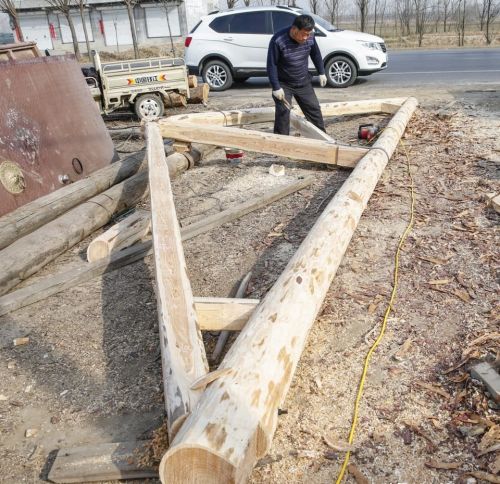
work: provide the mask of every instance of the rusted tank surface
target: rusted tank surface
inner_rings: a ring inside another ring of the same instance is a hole
[[[57,56],[0,62],[0,216],[41,196],[49,193],[64,185],[85,177],[94,171],[109,164],[115,157],[114,147],[101,116],[91,96],[78,63],[69,56]]]

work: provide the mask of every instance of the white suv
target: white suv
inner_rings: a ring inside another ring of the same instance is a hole
[[[266,67],[268,45],[273,34],[282,29],[292,25],[295,17],[302,14],[302,9],[283,6],[274,7],[251,7],[212,13],[202,18],[185,40],[185,60],[191,74],[201,75],[214,91],[222,91],[228,89],[235,82],[243,82],[251,76],[267,76]],[[322,18],[313,14],[309,14],[315,19],[315,36],[322,55],[329,85],[333,87],[347,87],[353,84],[358,76],[365,76],[386,68],[387,64],[386,46],[383,39],[370,34],[338,29]],[[311,73],[316,73],[311,61],[309,65]]]

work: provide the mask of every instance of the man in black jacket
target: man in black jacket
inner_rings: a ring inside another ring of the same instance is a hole
[[[321,88],[325,86],[327,82],[324,66],[319,48],[314,37],[314,19],[308,15],[301,15],[296,17],[292,25],[274,34],[269,45],[267,63],[267,72],[273,89],[272,94],[276,105],[274,131],[278,134],[289,135],[290,113],[284,102],[285,98],[290,105],[293,96],[302,110],[306,119],[325,132],[324,122],[319,104],[312,85],[312,77],[308,69],[309,56],[312,60],[320,77]]]

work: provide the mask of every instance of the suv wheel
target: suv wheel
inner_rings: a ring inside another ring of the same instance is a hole
[[[341,56],[336,56],[328,61],[325,68],[328,82],[331,87],[344,88],[352,85],[355,81],[357,77],[357,69],[354,63],[349,58]]]
[[[139,119],[148,121],[158,119],[163,115],[164,111],[164,105],[163,101],[161,97],[155,94],[145,94],[140,96],[136,99],[134,104],[135,112]]]
[[[213,91],[223,91],[231,87],[233,80],[232,74],[229,67],[225,62],[218,60],[212,60],[205,64],[202,71],[202,75],[204,82],[208,84]]]

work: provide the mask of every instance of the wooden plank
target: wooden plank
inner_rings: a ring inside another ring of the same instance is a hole
[[[363,212],[417,105],[416,99],[410,97],[395,115],[370,151],[360,162],[327,206],[278,279],[257,308],[218,368],[229,370],[206,389],[196,408],[177,434],[160,464],[160,477],[163,483],[180,484],[199,482],[206,484],[226,484],[246,481],[257,459],[262,457],[269,451],[278,420],[278,408],[284,401],[308,335]]]
[[[158,478],[158,471],[154,468],[141,466],[138,461],[139,457],[147,452],[149,441],[132,441],[130,442],[96,444],[71,448],[64,448],[60,449],[48,475],[49,481],[57,483],[69,483],[92,482],[126,479]]]
[[[135,262],[151,254],[151,240],[128,248],[113,254],[108,258],[70,268],[55,275],[46,277],[30,285],[12,292],[0,298],[0,316],[44,299],[59,292],[90,280],[98,276]],[[182,240],[184,241],[239,218],[251,212],[264,207],[275,201],[312,184],[314,178],[310,176],[286,186],[272,190],[265,195],[242,203],[211,216],[202,219],[181,229]]]
[[[221,127],[174,120],[170,117],[159,121],[163,137],[184,141],[187,141],[241,149],[249,151],[287,157],[300,161],[309,161],[330,164],[345,167],[354,167],[359,160],[369,151],[364,148],[338,145],[323,141],[293,137],[229,127]]]
[[[219,362],[218,361],[228,339],[230,334],[228,330],[223,330],[220,334],[213,352],[211,356],[211,363]],[[235,295],[236,298],[242,298],[244,297],[253,272],[249,271],[241,281]]]
[[[197,222],[191,224],[183,229],[183,238],[190,238],[214,228],[243,216],[246,214],[264,207],[277,200],[311,185],[314,179],[311,175],[287,185],[273,189],[264,195],[240,204],[216,214],[202,218]]]
[[[329,142],[335,144],[335,140],[326,133],[307,120],[306,118],[299,116],[292,111],[290,114],[290,123],[292,127],[296,130],[303,136],[307,138],[321,140]]]
[[[233,298],[194,297],[194,302],[199,324],[201,330],[210,331],[241,331],[251,315],[259,303],[259,299],[247,299],[239,297]]]
[[[158,309],[160,344],[162,359],[163,380],[169,439],[173,438],[182,423],[195,406],[202,392],[191,389],[191,383],[208,373],[208,364],[201,334],[198,324],[183,250],[180,228],[177,218],[166,160],[163,142],[158,124],[149,122],[146,126],[147,150],[151,207],[151,221],[156,279],[156,296]]]

